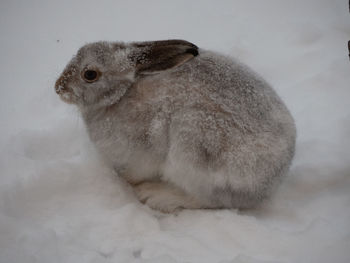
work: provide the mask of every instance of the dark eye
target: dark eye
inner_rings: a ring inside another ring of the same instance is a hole
[[[97,81],[100,75],[100,73],[96,70],[88,69],[84,71],[82,75],[84,80],[87,82],[93,82]]]

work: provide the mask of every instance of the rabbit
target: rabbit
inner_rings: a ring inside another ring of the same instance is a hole
[[[118,175],[130,184],[140,202],[162,212],[170,213],[185,209],[253,209],[269,196],[289,169],[295,150],[296,130],[293,118],[285,105],[268,83],[248,67],[234,59],[211,51],[204,50],[185,40],[164,40],[143,42],[97,42],[84,45],[72,59],[56,82],[55,89],[57,93],[64,102],[75,104],[79,108],[90,138],[107,163],[115,168]]]

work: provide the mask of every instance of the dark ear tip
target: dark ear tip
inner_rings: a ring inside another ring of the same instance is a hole
[[[198,54],[198,49],[195,45],[195,47],[187,49],[186,52],[187,53],[189,53],[193,55],[193,56],[197,56],[199,53]]]

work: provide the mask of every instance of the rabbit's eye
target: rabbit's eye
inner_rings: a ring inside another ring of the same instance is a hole
[[[88,69],[83,72],[82,76],[85,81],[90,83],[93,82],[97,81],[100,76],[100,72],[96,70]]]

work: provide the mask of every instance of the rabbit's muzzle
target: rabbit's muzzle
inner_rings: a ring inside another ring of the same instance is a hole
[[[55,86],[55,90],[57,94],[60,94],[62,92],[67,91],[67,86],[66,88],[68,80],[68,79],[66,75],[64,74],[62,74],[60,78],[56,81]]]
[[[74,97],[73,90],[69,87],[74,80],[76,71],[76,68],[73,66],[69,66],[61,75],[57,80],[55,84],[55,90],[62,100],[68,103],[73,103],[74,101]]]
[[[76,72],[77,71],[75,67],[73,66],[68,66],[57,80],[55,84],[55,90],[57,94],[60,94],[61,92],[68,91],[67,86],[68,82],[72,79]]]
[[[60,96],[61,99],[67,103],[73,103],[73,93],[71,89],[71,88],[68,87],[68,80],[67,76],[63,75],[56,81],[55,85],[55,89],[56,93]]]

